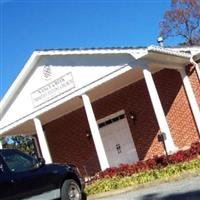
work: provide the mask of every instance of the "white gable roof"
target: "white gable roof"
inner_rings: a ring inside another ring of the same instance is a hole
[[[0,134],[16,126],[21,123],[23,123],[42,113],[47,111],[72,98],[83,93],[100,84],[113,78],[114,77],[131,69],[131,67],[141,65],[141,64],[162,63],[165,68],[170,62],[170,66],[184,66],[189,64],[190,54],[159,47],[149,46],[151,47],[136,49],[132,48],[100,49],[86,49],[64,50],[58,50],[36,51],[33,53],[16,79],[0,103],[1,115]],[[40,77],[43,72],[45,67],[51,67],[46,71],[50,70],[53,75],[52,79],[45,79]],[[56,83],[59,86],[56,88]],[[163,59],[167,57],[169,59]],[[55,87],[54,89],[48,89]]]

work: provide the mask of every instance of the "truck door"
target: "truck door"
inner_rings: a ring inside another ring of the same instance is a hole
[[[1,160],[1,156],[0,158],[0,198],[1,200],[6,199],[9,197],[9,199],[12,195],[13,187],[12,189],[12,184],[10,180],[10,177],[6,168],[3,161]]]

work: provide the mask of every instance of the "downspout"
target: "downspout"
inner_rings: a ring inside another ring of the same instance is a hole
[[[194,61],[196,60],[193,59],[193,57],[192,55],[190,59],[191,65],[192,63],[194,67],[195,67],[199,81],[200,83],[200,71],[198,63]]]

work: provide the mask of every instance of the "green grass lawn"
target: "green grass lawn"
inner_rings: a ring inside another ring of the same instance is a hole
[[[92,195],[95,194],[123,188],[131,186],[137,186],[142,184],[149,183],[160,180],[161,181],[169,181],[174,178],[182,176],[183,174],[190,173],[194,173],[199,171],[200,169],[200,156],[195,159],[191,161],[176,164],[172,164],[165,167],[150,170],[137,173],[130,176],[127,176],[123,177],[117,176],[110,178],[106,178],[99,180],[96,181],[86,186],[85,191],[88,195]]]

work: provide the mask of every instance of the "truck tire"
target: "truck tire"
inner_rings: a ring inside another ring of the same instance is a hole
[[[82,200],[82,196],[80,188],[78,184],[72,179],[68,179],[70,180],[65,180],[61,188],[61,200]]]

